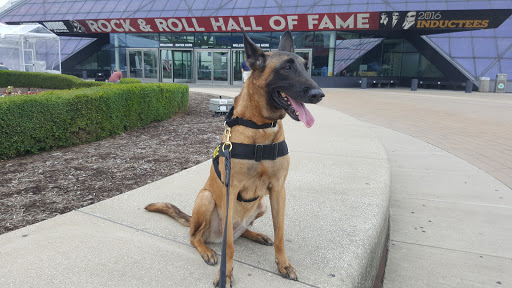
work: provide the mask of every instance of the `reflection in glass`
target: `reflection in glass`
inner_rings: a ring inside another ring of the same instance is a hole
[[[197,62],[198,66],[197,77],[198,80],[212,80],[212,52],[203,51],[199,51],[198,53],[197,51]]]
[[[228,79],[228,52],[213,52],[213,61],[214,77],[214,81],[227,81]]]

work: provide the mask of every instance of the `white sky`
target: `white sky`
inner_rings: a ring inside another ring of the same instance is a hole
[[[7,0],[0,0],[0,7],[1,7],[9,1]]]

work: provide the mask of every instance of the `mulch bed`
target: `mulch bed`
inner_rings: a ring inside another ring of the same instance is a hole
[[[156,123],[93,143],[0,161],[0,234],[27,226],[53,217],[112,197],[145,185],[201,163],[209,159],[223,132],[223,117],[213,117],[213,113],[208,111],[211,95],[190,92],[189,112],[177,115],[171,119]]]

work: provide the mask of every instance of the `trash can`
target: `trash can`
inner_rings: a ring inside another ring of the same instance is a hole
[[[361,89],[367,89],[367,78],[362,78],[360,82],[361,84]]]
[[[507,74],[497,74],[496,79],[495,93],[505,93],[506,89],[507,78]]]
[[[466,80],[465,87],[465,93],[472,93],[473,85],[473,81],[471,80]]]
[[[83,80],[87,80],[87,72],[88,71],[84,70],[82,72],[82,78]]]
[[[418,79],[412,79],[411,82],[411,91],[417,91],[418,85]]]
[[[481,92],[489,92],[490,84],[490,78],[488,77],[480,77],[479,80],[479,87],[478,91]]]

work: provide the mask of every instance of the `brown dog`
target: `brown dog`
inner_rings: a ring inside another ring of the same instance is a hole
[[[232,142],[232,146],[228,143],[226,149],[232,148],[231,173],[227,231],[226,286],[230,287],[233,280],[232,276],[234,248],[233,242],[239,235],[265,245],[274,245],[276,262],[281,276],[297,281],[297,272],[287,259],[284,245],[285,185],[289,164],[289,157],[284,134],[282,119],[288,114],[292,119],[303,122],[308,128],[313,125],[314,119],[303,103],[317,103],[325,96],[306,71],[307,62],[293,52],[293,38],[288,30],[282,37],[277,51],[265,53],[244,34],[244,43],[246,59],[252,73],[239,95],[235,99],[233,113],[229,115],[227,128],[223,138],[223,143]],[[224,163],[225,158],[218,154],[214,159],[208,180],[196,198],[191,217],[169,203],[154,203],[145,207],[148,211],[165,213],[186,226],[190,226],[190,241],[208,265],[216,265],[218,255],[203,242],[220,242],[222,238],[226,212],[226,195]],[[269,195],[274,229],[274,242],[267,236],[247,229],[254,220],[262,216],[266,211],[266,195]],[[213,285],[219,285],[219,275]]]

